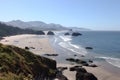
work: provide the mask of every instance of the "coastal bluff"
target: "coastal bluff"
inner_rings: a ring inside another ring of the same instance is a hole
[[[42,79],[42,78],[44,79],[48,79],[48,78],[50,79],[54,78],[55,74],[56,66],[56,61],[54,61],[54,60],[39,56],[32,53],[27,50],[19,48],[20,47],[17,47],[9,45],[4,45],[0,43],[0,80],[23,80]]]

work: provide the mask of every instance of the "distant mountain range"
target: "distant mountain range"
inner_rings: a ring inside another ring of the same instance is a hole
[[[67,28],[59,24],[50,23],[50,24],[45,23],[41,21],[30,21],[26,22],[19,20],[12,20],[14,21],[4,22],[4,23],[8,25],[15,26],[13,27],[18,27],[24,29],[29,28],[27,29],[40,30],[63,30],[67,29]]]
[[[67,30],[72,29],[85,30],[90,30],[88,29],[83,28],[71,27],[66,27],[59,24],[56,24],[52,23],[48,24],[44,22],[40,21],[30,21],[26,22],[19,20],[14,20],[7,22],[2,22],[8,25],[15,26],[13,27],[18,27],[23,29],[27,29],[38,30]]]

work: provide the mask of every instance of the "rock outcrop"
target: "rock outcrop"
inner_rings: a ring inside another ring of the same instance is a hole
[[[85,73],[84,76],[84,80],[99,80],[97,78],[94,74],[90,73]]]
[[[98,67],[98,66],[94,64],[90,64],[89,67]]]
[[[29,50],[29,47],[25,46],[25,49],[28,50]]]
[[[47,35],[55,35],[54,32],[50,31],[48,31]]]
[[[94,49],[91,47],[85,47],[85,49]]]
[[[67,58],[66,61],[74,62],[81,65],[82,68],[82,66],[87,66],[87,67],[99,67],[96,64],[93,64],[93,61],[92,60],[88,60],[89,61],[81,60],[81,59]],[[76,68],[78,68],[78,67],[73,67],[71,68],[71,71],[75,70]],[[79,66],[80,67],[80,66]]]
[[[70,35],[70,33],[66,32],[68,33],[63,34],[67,36],[68,35]]]
[[[77,72],[76,75],[76,80],[99,80],[91,73],[86,72],[86,73],[81,72]]]
[[[63,76],[63,71],[69,68],[65,67],[58,67],[56,73],[56,79],[54,80],[68,80],[66,76],[64,74]]]
[[[50,56],[58,56],[58,54],[45,54],[43,55]]]
[[[88,71],[84,68],[80,67],[72,67],[69,69],[73,69],[69,71],[76,71],[76,80],[97,80],[97,76],[96,78],[95,75],[91,73],[87,72]]]
[[[89,66],[89,64],[87,63],[88,62],[80,59],[68,58],[67,57],[66,61],[74,62],[78,64],[81,64],[83,66]]]
[[[74,32],[73,31],[72,36],[78,36],[82,35],[82,34],[78,32]]]

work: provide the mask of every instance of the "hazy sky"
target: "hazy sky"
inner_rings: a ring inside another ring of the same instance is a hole
[[[25,21],[33,21],[37,20],[38,21],[42,21],[48,23],[55,23],[60,24],[66,26],[76,26],[81,27],[88,28],[96,30],[120,30],[120,0],[0,0],[0,21],[4,21],[17,20],[19,19]]]

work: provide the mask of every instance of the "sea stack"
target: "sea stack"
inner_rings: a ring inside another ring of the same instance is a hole
[[[66,32],[68,33],[63,34],[67,36],[68,35],[70,35],[70,33]]]
[[[82,34],[78,32],[74,32],[73,31],[72,36],[78,36],[82,35]]]
[[[55,35],[54,32],[50,31],[48,31],[47,35]]]

